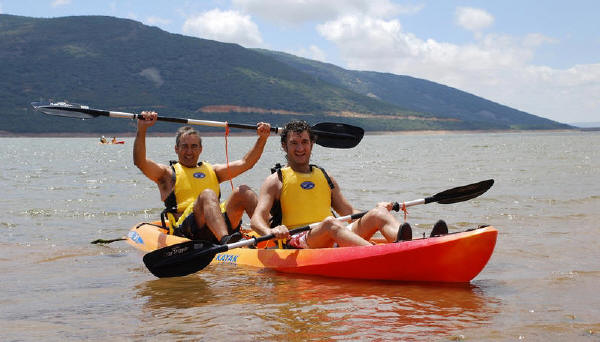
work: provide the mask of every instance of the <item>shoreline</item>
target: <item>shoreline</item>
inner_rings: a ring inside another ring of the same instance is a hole
[[[366,131],[364,135],[437,135],[460,134],[475,134],[498,133],[546,133],[569,132],[590,132],[600,130],[600,129],[564,129],[542,130],[419,130],[397,131]],[[0,131],[0,137],[25,138],[31,137],[34,138],[70,137],[77,138],[99,138],[103,135],[108,138],[116,137],[119,138],[135,138],[136,132],[108,133],[103,134],[99,133],[69,132],[55,133],[17,133],[4,131]],[[176,132],[155,132],[153,133],[147,133],[146,137],[174,137]],[[200,132],[202,137],[207,137],[224,136],[224,132]],[[254,136],[254,132],[230,132],[229,136]]]
[[[420,135],[418,134],[427,135],[436,135],[459,134],[475,134],[498,133],[547,133],[570,132],[574,132],[585,131],[581,129],[555,129],[543,130],[539,130],[419,130],[397,131],[371,131],[365,132],[365,135]]]

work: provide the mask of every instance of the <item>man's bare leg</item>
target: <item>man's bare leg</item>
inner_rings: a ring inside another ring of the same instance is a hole
[[[204,190],[198,197],[193,209],[196,223],[198,227],[202,227],[206,225],[217,239],[219,242],[223,236],[228,235],[227,226],[220,209],[219,201],[213,190]]]
[[[341,247],[356,246],[367,246],[372,244],[348,229],[340,222],[333,217],[329,217],[320,224],[315,227],[308,233],[307,240],[307,244],[312,248],[321,248],[332,247],[335,242]]]
[[[227,215],[233,228],[238,226],[243,216],[244,212],[250,217],[252,217],[258,201],[257,196],[251,188],[245,185],[239,185],[232,193],[228,199],[226,205],[226,209]]]
[[[396,240],[400,224],[392,214],[384,207],[376,207],[368,212],[368,213],[352,225],[352,230],[357,234],[365,239],[369,239],[378,231],[380,231],[387,241],[392,242]]]

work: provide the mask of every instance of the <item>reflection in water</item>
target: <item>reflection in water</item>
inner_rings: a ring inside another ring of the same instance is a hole
[[[355,339],[419,339],[436,335],[450,337],[458,335],[465,329],[480,326],[490,321],[498,306],[498,300],[486,296],[482,288],[469,284],[418,284],[370,281],[359,281],[281,274],[249,268],[221,267],[216,268],[211,266],[195,275],[179,278],[148,281],[137,286],[139,296],[147,298],[146,313],[156,325],[158,319],[165,318],[163,326],[150,328],[152,333],[144,332],[143,336],[167,333],[173,338],[191,338],[199,334],[204,338],[230,338],[234,334],[236,340],[277,339],[295,340]]]
[[[211,290],[206,281],[201,278],[191,276],[189,277],[156,279],[139,284],[135,287],[137,291],[138,296],[147,298],[146,306],[151,309],[162,309],[166,308],[181,309],[191,308],[201,306],[209,302],[212,295]]]
[[[494,313],[494,300],[486,297],[481,289],[469,284],[405,284],[389,282],[355,281],[299,276],[279,275],[287,279],[274,289],[276,300],[281,303],[290,303],[281,307],[280,318],[286,319],[288,328],[281,332],[286,335],[303,332],[303,336],[315,340],[337,336],[352,339],[361,338],[388,339],[421,337],[439,334],[451,334],[488,321]]]

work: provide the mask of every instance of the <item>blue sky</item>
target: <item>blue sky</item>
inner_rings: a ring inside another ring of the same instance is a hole
[[[335,64],[348,69],[379,71],[422,78],[460,89],[523,111],[562,122],[600,122],[600,25],[597,18],[600,12],[600,1],[591,0],[553,1],[457,1],[331,0],[261,0],[151,1],[136,0],[122,1],[44,0],[20,1],[0,0],[0,13],[39,17],[53,17],[73,15],[106,15],[137,20],[169,32],[280,51]]]

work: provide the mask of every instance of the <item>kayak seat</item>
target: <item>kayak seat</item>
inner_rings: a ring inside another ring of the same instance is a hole
[[[224,245],[237,242],[241,240],[243,236],[242,235],[240,231],[239,230],[229,235],[226,235],[221,238],[219,242],[220,245]]]
[[[435,224],[431,232],[430,237],[439,236],[448,234],[448,228],[446,223],[442,220],[438,220]]]
[[[412,229],[409,223],[405,221],[399,228],[396,241],[394,242],[408,241],[412,240]]]

